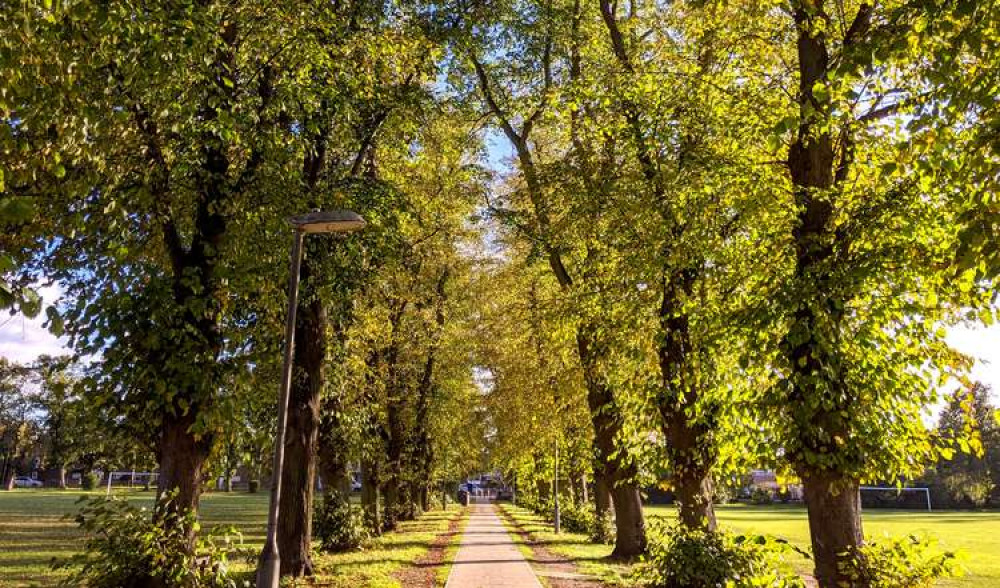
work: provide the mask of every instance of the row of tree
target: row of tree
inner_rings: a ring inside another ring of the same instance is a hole
[[[482,455],[469,439],[481,438],[469,354],[461,347],[469,326],[473,213],[487,177],[476,163],[480,143],[469,131],[474,114],[458,102],[439,96],[434,87],[444,43],[430,6],[362,1],[321,3],[221,2],[132,4],[34,3],[0,15],[0,170],[2,174],[4,303],[32,315],[42,310],[34,286],[55,281],[63,291],[63,301],[45,309],[49,328],[90,361],[78,385],[85,403],[112,418],[156,458],[159,495],[171,494],[170,509],[196,510],[206,477],[242,462],[257,470],[269,453],[283,320],[290,216],[316,209],[350,208],[365,217],[367,228],[351,237],[311,235],[306,242],[297,325],[279,535],[283,574],[310,574],[311,522],[317,475],[332,500],[345,500],[351,466],[360,463],[364,481],[364,504],[372,530],[382,530],[428,507],[430,489],[477,466]]]
[[[512,296],[494,301],[496,317],[518,316],[523,325],[483,359],[494,377],[498,450],[511,471],[533,470],[555,441],[574,446],[582,418],[590,418],[591,447],[582,453],[594,479],[597,512],[613,507],[617,528],[615,554],[641,554],[646,542],[639,492],[643,472],[665,471],[686,529],[715,531],[714,479],[769,464],[801,479],[808,509],[816,576],[821,586],[860,585],[847,564],[864,546],[858,487],[865,482],[917,478],[929,463],[956,450],[979,452],[971,427],[958,435],[939,435],[925,425],[925,413],[948,378],[963,380],[969,360],[946,345],[945,327],[960,321],[992,324],[996,300],[997,60],[996,5],[964,2],[603,2],[541,1],[467,6],[454,51],[468,99],[478,101],[512,151],[511,168],[489,205],[515,277],[499,274]]]
[[[247,1],[182,4],[42,3],[0,15],[0,210],[4,304],[38,313],[37,282],[58,281],[66,301],[46,310],[50,328],[96,361],[81,382],[89,403],[111,412],[155,453],[160,492],[175,491],[174,509],[195,509],[214,454],[267,408],[281,342],[289,215],[317,208],[352,208],[369,222],[357,236],[309,236],[295,334],[295,363],[280,546],[285,573],[308,574],[313,480],[318,470],[329,490],[343,489],[349,464],[361,463],[369,525],[383,529],[427,506],[431,484],[475,468],[485,438],[494,462],[517,470],[558,442],[602,521],[614,511],[616,555],[634,556],[647,547],[640,489],[644,472],[667,471],[684,527],[713,532],[713,479],[753,463],[787,468],[804,483],[818,581],[826,588],[852,582],[842,565],[863,543],[857,487],[864,481],[910,477],[967,437],[932,436],[921,418],[943,378],[962,378],[969,360],[947,347],[943,328],[958,321],[992,322],[995,298],[997,204],[996,5],[969,1],[638,2],[559,0],[284,3]]]

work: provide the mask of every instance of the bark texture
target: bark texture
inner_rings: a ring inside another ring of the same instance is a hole
[[[853,588],[870,585],[863,579],[854,579],[844,576],[840,570],[841,563],[848,561],[863,542],[859,488],[857,481],[827,473],[814,473],[803,476],[804,497],[807,504],[811,543],[813,548],[815,563],[815,575],[820,587],[827,588],[847,586]]]
[[[325,363],[327,351],[326,310],[321,299],[310,295],[308,284],[314,270],[307,254],[303,260],[301,275],[305,293],[296,312],[295,342],[292,383],[290,391],[285,444],[285,466],[283,470],[277,536],[281,565],[281,574],[296,577],[313,575],[311,556],[312,507],[314,495],[321,401],[325,378]],[[315,251],[321,242],[306,246],[306,251]]]

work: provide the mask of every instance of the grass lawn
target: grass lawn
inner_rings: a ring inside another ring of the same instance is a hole
[[[54,586],[60,577],[48,567],[52,557],[67,557],[82,547],[81,534],[73,521],[63,519],[63,515],[77,512],[76,501],[80,495],[103,496],[103,491],[92,492],[24,489],[0,492],[0,588]],[[428,552],[435,537],[447,531],[451,520],[460,514],[454,506],[449,512],[430,511],[416,521],[403,523],[398,531],[379,538],[366,550],[340,554],[320,554],[315,561],[319,575],[313,580],[316,585],[389,588],[401,585],[393,577],[401,568],[412,564]],[[234,525],[242,531],[244,543],[258,549],[263,543],[267,515],[268,493],[235,493],[208,493],[202,496],[201,512],[203,527],[226,524]],[[127,492],[129,500],[139,504],[152,505],[152,492]],[[441,570],[434,570],[439,577]]]
[[[1000,587],[1000,511],[943,511],[931,512],[869,509],[863,512],[863,522],[866,535],[875,539],[887,535],[898,537],[910,534],[927,535],[936,538],[941,549],[962,551],[966,556],[962,564],[967,571],[963,577],[940,582],[940,586],[968,588]],[[721,525],[738,532],[753,532],[779,536],[800,547],[809,547],[809,531],[804,507],[783,505],[756,506],[738,504],[717,506],[717,515]],[[647,506],[646,511],[648,517],[674,517],[676,512],[674,506]],[[811,567],[804,557],[792,562],[799,571],[806,571]]]
[[[865,532],[868,536],[876,539],[881,536],[928,535],[936,538],[941,549],[956,550],[964,554],[962,564],[966,571],[965,576],[940,582],[938,586],[954,588],[996,588],[1000,582],[1000,512],[942,511],[930,513],[915,511],[869,510],[864,513]],[[627,566],[605,560],[611,552],[611,546],[595,545],[588,542],[585,535],[571,533],[553,534],[551,525],[529,511],[505,505],[505,509],[521,525],[552,551],[574,561],[582,573],[593,575],[610,584],[623,583],[627,574]],[[717,508],[717,515],[722,526],[738,532],[754,532],[781,537],[800,547],[809,547],[809,536],[805,509],[800,506],[775,505],[771,506],[723,505]],[[673,506],[647,506],[646,511],[648,518],[660,517],[674,518],[676,512]],[[793,553],[789,555],[789,561],[798,572],[807,572],[812,568],[809,561]]]

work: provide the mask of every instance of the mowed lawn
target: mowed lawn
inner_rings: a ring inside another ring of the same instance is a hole
[[[0,492],[0,588],[39,586],[52,586],[58,582],[59,575],[49,567],[53,557],[68,557],[82,548],[82,535],[74,521],[63,517],[77,512],[80,506],[75,503],[81,495],[104,496],[104,491],[93,492],[24,489]],[[202,526],[233,525],[240,529],[247,544],[261,546],[263,542],[267,514],[268,492],[260,492],[255,494],[237,493],[208,493],[202,497]],[[153,492],[118,492],[129,497],[129,501],[139,505],[152,506]]]
[[[84,493],[80,491],[36,490],[0,491],[0,588],[52,587],[59,582],[60,574],[51,570],[50,563],[53,557],[64,558],[83,548],[82,535],[74,521],[62,518],[78,511],[77,499]],[[401,583],[396,576],[426,555],[436,538],[448,537],[445,533],[464,512],[451,505],[448,511],[429,511],[415,521],[402,523],[398,532],[385,534],[364,550],[335,554],[321,554],[315,560],[318,576],[303,584],[341,588],[372,587],[399,587]],[[219,525],[234,525],[242,532],[244,544],[256,551],[263,545],[267,514],[268,492],[255,494],[211,492],[201,498],[201,513],[203,528]],[[134,504],[152,506],[153,492],[121,492]],[[421,563],[419,568],[443,578],[449,566],[447,559],[433,564]],[[235,568],[249,570],[249,564],[239,563]],[[85,493],[91,496],[104,496],[102,492]]]
[[[904,536],[909,534],[928,535],[937,539],[939,547],[944,550],[957,550],[965,554],[962,564],[967,571],[963,577],[941,582],[940,586],[968,588],[994,588],[1000,586],[1000,511],[941,511],[931,512],[869,509],[863,512],[863,522],[866,535],[875,539],[881,536]],[[805,508],[798,506],[777,505],[769,506],[723,505],[716,508],[721,525],[738,532],[753,532],[781,537],[798,546],[809,547],[809,534]],[[646,511],[648,517],[674,517],[676,512],[673,506],[647,506]],[[806,571],[808,563],[800,557],[795,568]]]

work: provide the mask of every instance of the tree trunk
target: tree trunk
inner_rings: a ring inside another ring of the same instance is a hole
[[[580,473],[580,493],[581,503],[585,505],[589,503],[589,499],[588,482],[586,473]]]
[[[597,461],[594,478],[598,480],[597,499],[600,504],[601,482],[610,490],[616,523],[616,541],[613,555],[620,557],[632,557],[642,554],[646,548],[645,525],[638,486],[635,480],[637,473],[635,463],[627,463],[615,445],[615,439],[622,426],[622,416],[611,390],[599,374],[598,356],[602,355],[592,335],[593,327],[581,326],[577,333],[578,352],[584,369],[584,375],[588,396],[587,400],[594,432],[594,444]],[[601,480],[595,473],[602,469]]]
[[[863,533],[860,514],[861,510],[858,482],[829,472],[802,472],[802,478],[810,528],[810,533],[815,565],[815,576],[821,588],[862,588],[871,585],[865,578],[852,578],[841,571],[841,564],[850,560],[863,544]]]
[[[365,514],[366,523],[370,531],[376,534],[380,534],[381,528],[381,516],[379,504],[377,465],[373,460],[366,459],[361,461],[361,475],[362,479],[361,496],[361,501]]]
[[[616,542],[612,555],[616,557],[632,557],[645,553],[646,546],[645,522],[640,493],[636,483],[616,485],[612,490],[612,494],[615,510]]]
[[[301,274],[306,293],[297,311],[292,381],[289,399],[285,445],[285,465],[283,469],[277,540],[281,563],[281,574],[296,577],[312,575],[313,565],[311,558],[311,522],[316,474],[316,459],[320,420],[320,405],[325,376],[325,364],[327,349],[326,324],[326,311],[321,299],[309,295],[308,282],[312,269],[307,256],[303,261]]]
[[[688,475],[676,477],[674,485],[675,501],[678,505],[679,517],[682,525],[689,529],[700,529],[708,531],[716,531],[717,525],[713,500],[713,487],[712,478],[709,473],[695,472]]]
[[[56,467],[50,468],[45,472],[44,481],[45,485],[62,489],[66,489],[66,468],[63,466],[58,466]]]
[[[689,319],[682,302],[691,298],[698,273],[696,269],[690,268],[672,271],[665,267],[662,279],[662,295],[659,313],[660,330],[659,334],[658,359],[661,380],[657,400],[661,428],[666,440],[666,450],[672,472],[671,479],[682,525],[686,528],[711,531],[716,529],[711,472],[715,457],[711,423],[714,419],[709,406],[697,411],[690,410],[698,405],[700,393],[691,362],[698,352],[691,341]],[[692,414],[700,414],[696,421]]]
[[[202,468],[210,452],[211,441],[204,437],[198,438],[191,431],[195,421],[196,410],[192,407],[185,415],[164,415],[161,436],[158,443],[158,460],[160,471],[157,486],[157,499],[161,498],[168,492],[173,493],[171,511],[180,513],[191,511],[197,511],[202,488],[203,476]],[[192,527],[187,532],[192,550],[196,530]]]
[[[594,475],[594,489],[595,511],[599,518],[604,518],[611,508],[610,486],[603,470],[603,468],[595,468]]]
[[[389,471],[381,487],[381,492],[383,499],[383,508],[382,527],[383,531],[391,531],[395,529],[399,521],[399,502],[400,498],[399,485],[396,473]]]

